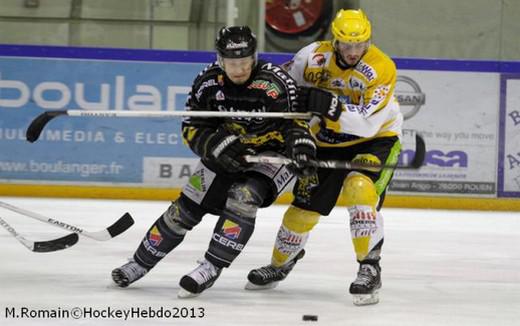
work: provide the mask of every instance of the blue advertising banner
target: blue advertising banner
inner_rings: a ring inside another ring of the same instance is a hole
[[[96,110],[182,110],[193,79],[206,63],[193,63],[109,61],[78,59],[53,59],[5,57],[0,59],[0,167],[1,180],[66,181],[123,183],[143,183],[143,157],[150,156],[193,157],[192,153],[182,142],[180,131],[181,119],[93,118],[58,118],[49,123],[36,143],[30,144],[25,139],[25,130],[32,119],[45,110],[73,109]]]

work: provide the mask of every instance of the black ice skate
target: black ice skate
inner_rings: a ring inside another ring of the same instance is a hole
[[[112,273],[112,278],[115,283],[120,287],[127,287],[127,286],[143,277],[148,271],[148,270],[137,263],[133,260],[130,260],[129,262],[120,267],[113,270]]]
[[[213,285],[216,280],[220,275],[222,269],[215,266],[210,262],[205,259],[201,261],[198,261],[199,265],[198,267],[188,274],[183,276],[180,281],[181,288],[178,293],[178,298],[188,298],[197,296],[205,290]]]
[[[351,283],[349,291],[353,296],[353,303],[356,305],[364,305],[375,304],[379,302],[378,290],[380,289],[382,284],[381,279],[381,269],[379,264],[374,265],[368,264],[361,264],[358,271],[357,278]]]
[[[302,249],[292,260],[285,265],[280,267],[274,267],[273,265],[269,265],[256,269],[251,270],[248,275],[249,282],[246,284],[245,289],[250,290],[259,290],[275,288],[280,281],[284,280],[294,267],[298,260],[300,260],[305,254],[305,250]]]

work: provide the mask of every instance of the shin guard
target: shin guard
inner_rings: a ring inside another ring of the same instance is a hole
[[[255,218],[239,217],[228,212],[224,212],[218,221],[213,232],[212,238],[210,242],[209,247],[205,255],[206,259],[219,268],[228,267],[241,252],[254,232]]]
[[[201,209],[192,204],[191,205],[195,207],[190,207],[190,203],[182,197],[173,203],[163,215],[150,227],[134,255],[134,260],[148,269],[152,268],[164,257],[182,242],[185,236],[186,232],[190,230],[199,223],[204,213]]]
[[[355,172],[350,174],[345,181],[343,192],[346,200],[350,218],[350,227],[352,240],[358,261],[378,261],[384,234],[383,221],[382,215],[375,210],[378,203],[379,197],[377,194],[375,186],[371,179],[360,173]]]
[[[249,179],[244,182],[233,185],[229,190],[225,208],[216,225],[205,258],[219,268],[228,267],[241,252],[247,243],[254,230],[256,214],[258,207],[262,204],[267,192],[268,185],[256,179]]]
[[[316,212],[301,209],[291,205],[284,215],[283,220],[278,232],[273,250],[272,260],[271,264],[276,267],[282,266],[293,259],[304,247],[307,241],[310,232],[314,226],[318,223],[320,215]]]

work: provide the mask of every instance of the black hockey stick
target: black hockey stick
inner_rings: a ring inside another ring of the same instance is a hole
[[[16,239],[23,245],[27,248],[32,251],[41,253],[46,252],[51,252],[65,249],[72,246],[77,243],[79,238],[76,233],[71,233],[63,237],[45,241],[34,241],[27,239],[21,235],[11,226],[2,218],[0,216],[0,224]]]
[[[98,241],[105,241],[115,237],[125,231],[134,224],[134,220],[129,213],[126,213],[114,223],[110,226],[100,231],[91,232],[70,224],[48,217],[8,204],[4,202],[0,201],[0,207],[16,212],[22,215],[36,219],[43,222],[78,234]]]
[[[113,117],[136,118],[163,118],[186,117],[228,118],[238,117],[245,118],[261,118],[306,119],[311,119],[312,115],[308,113],[265,112],[239,112],[217,111],[140,111],[130,111],[80,110],[62,110],[58,111],[47,111],[39,115],[31,122],[26,132],[26,139],[31,143],[37,140],[47,123],[56,117],[61,115],[80,117]]]
[[[397,169],[417,169],[421,167],[424,161],[426,152],[424,140],[416,133],[415,139],[416,143],[415,156],[409,165],[397,165],[377,164],[373,164],[366,162],[338,161],[336,160],[317,160],[310,163],[318,168],[341,169],[354,169],[377,170],[386,168]],[[252,163],[286,164],[294,163],[293,160],[285,157],[273,156],[266,156],[262,155],[258,156],[247,155],[243,157],[247,162]]]

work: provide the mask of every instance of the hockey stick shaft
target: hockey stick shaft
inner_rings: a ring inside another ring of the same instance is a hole
[[[61,110],[59,111],[46,111],[35,118],[30,124],[26,133],[26,137],[29,142],[35,142],[39,137],[48,122],[59,116],[82,117],[122,118],[165,118],[190,117],[221,118],[279,118],[286,119],[311,119],[312,115],[308,113],[270,112],[238,112],[216,111],[136,111],[78,110]]]
[[[409,165],[397,165],[375,164],[360,162],[329,160],[317,160],[312,162],[311,164],[319,168],[338,169],[354,169],[377,170],[388,168],[395,169],[417,169],[421,167],[424,161],[425,155],[425,144],[423,138],[417,134],[415,137],[416,143],[415,156]],[[294,160],[285,157],[273,156],[258,156],[246,155],[244,157],[247,162],[252,163],[286,164],[294,163]]]
[[[34,252],[50,252],[65,249],[77,243],[78,239],[78,234],[72,233],[60,238],[44,241],[35,241],[29,240],[24,237],[20,234],[2,218],[0,216],[0,224],[17,240],[23,245],[30,250]]]
[[[3,219],[0,216],[0,225],[1,225],[17,240],[23,245],[27,248],[32,251],[34,250],[34,242],[31,241],[26,239],[22,236],[11,226]]]
[[[130,227],[134,222],[131,216],[127,213],[106,229],[94,232],[90,232],[76,226],[48,217],[14,206],[4,202],[0,201],[0,207],[16,212],[20,214],[63,229],[69,231],[73,232],[98,241],[106,241],[120,234]]]

